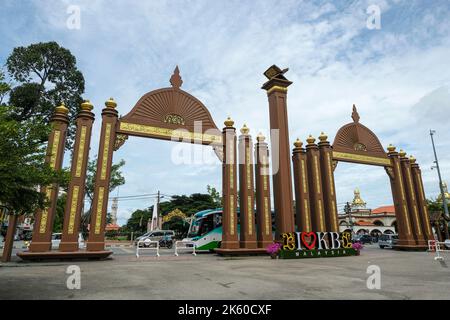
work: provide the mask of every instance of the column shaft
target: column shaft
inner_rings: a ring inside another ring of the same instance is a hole
[[[315,139],[311,137],[308,140],[308,146],[307,144],[306,149],[308,168],[308,175],[309,189],[311,209],[311,213],[312,227],[314,232],[323,232],[327,231],[325,218],[323,198],[321,177],[320,160],[320,156],[317,144],[314,143]]]
[[[67,200],[64,214],[62,239],[58,250],[65,252],[78,251],[79,247],[78,241],[78,237],[82,212],[83,208],[85,192],[86,176],[90,146],[92,127],[94,120],[94,114],[90,111],[92,108],[90,103],[86,102],[82,104],[82,109],[77,118],[77,128],[75,140],[74,149],[71,166],[71,177],[67,194]]]
[[[106,102],[106,107],[102,111],[102,124],[97,164],[93,202],[92,209],[90,213],[90,219],[89,236],[87,246],[87,251],[103,251],[104,247],[107,207],[108,207],[109,189],[113,151],[115,141],[118,113],[115,109],[116,103],[110,100]]]
[[[240,247],[243,248],[253,249],[257,247],[256,236],[254,205],[254,192],[253,169],[253,145],[251,140],[251,136],[247,133],[248,128],[245,127],[241,130],[243,134],[239,138],[239,176],[240,212]]]
[[[391,181],[391,185],[396,216],[398,233],[399,240],[397,246],[397,247],[402,248],[415,247],[415,241],[412,233],[412,229],[411,224],[408,213],[407,203],[403,181],[402,172],[400,165],[400,160],[397,153],[394,148],[392,151],[390,150],[388,155],[391,160],[393,176],[390,180]]]
[[[310,207],[308,173],[307,157],[305,149],[301,147],[302,145],[300,141],[294,143],[295,147],[292,155],[294,179],[295,196],[296,204],[295,208],[296,212],[296,223],[298,232],[312,232],[312,225]]]
[[[255,173],[256,195],[256,214],[257,238],[258,248],[265,248],[273,242],[272,227],[271,201],[270,197],[269,168],[269,162],[268,145],[264,141],[264,137],[258,136],[258,141],[255,146]]]
[[[412,177],[410,161],[407,157],[402,156],[400,162],[401,167],[402,171],[403,181],[405,188],[406,197],[408,205],[408,210],[411,223],[414,231],[413,235],[416,241],[416,245],[421,246],[425,246],[424,233],[422,229],[422,224],[419,215],[417,200]]]
[[[49,204],[44,210],[38,209],[35,214],[35,219],[33,227],[33,232],[32,241],[28,251],[35,252],[45,252],[51,250],[51,241],[53,226],[56,210],[57,201],[59,189],[59,185],[55,183],[49,186],[45,186],[41,188],[41,192],[45,194]],[[52,117],[52,130],[49,136],[47,150],[47,155],[44,161],[49,164],[51,168],[57,171],[61,170],[63,161],[66,139],[67,130],[69,121],[68,114],[68,109],[63,105],[56,108],[55,112]]]
[[[226,249],[238,249],[239,245],[237,225],[237,170],[236,159],[237,161],[236,152],[236,135],[232,120],[227,121],[225,122],[226,126],[223,130],[223,138],[224,150],[222,178],[223,184],[222,188],[223,196],[223,206],[222,229],[222,239],[221,248]]]
[[[334,177],[334,173],[332,167],[332,149],[329,142],[325,139],[328,137],[322,134],[320,137],[319,149],[320,151],[320,159],[322,179],[322,187],[325,209],[325,216],[327,231],[332,232],[339,232],[337,206],[335,188]]]
[[[419,210],[419,214],[421,218],[424,232],[424,237],[426,241],[434,240],[433,233],[431,227],[425,193],[424,194],[423,182],[421,172],[419,165],[415,163],[415,159],[410,162],[412,162],[411,166],[413,178],[413,182],[415,190],[417,197],[417,201]]]

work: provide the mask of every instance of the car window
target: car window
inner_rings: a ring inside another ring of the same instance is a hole
[[[161,236],[164,234],[161,232],[155,232],[150,236],[155,237]]]

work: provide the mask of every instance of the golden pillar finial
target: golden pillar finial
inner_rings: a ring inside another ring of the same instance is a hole
[[[320,136],[319,137],[320,142],[326,142],[326,141],[328,137],[324,132],[321,132]]]
[[[55,112],[64,114],[68,114],[69,112],[69,110],[62,101],[61,105],[55,108]]]
[[[105,102],[105,106],[109,108],[115,109],[117,106],[117,104],[113,98],[111,97],[110,99]]]
[[[310,134],[308,138],[305,140],[309,143],[307,144],[314,144],[314,143],[316,139]]]
[[[250,130],[247,126],[248,125],[244,124],[240,131],[243,135],[248,135],[248,134]]]
[[[406,156],[406,152],[402,149],[400,149],[399,154],[400,157],[405,157]]]
[[[89,111],[93,110],[93,104],[89,101],[91,100],[85,100],[81,105],[81,109],[85,111]]]
[[[410,155],[409,160],[410,158],[410,163],[414,164],[415,162],[416,164],[416,158],[412,155]]]
[[[303,143],[298,137],[294,143],[295,148],[301,148],[303,145]]]
[[[265,137],[261,132],[259,133],[258,133],[257,137],[257,141],[260,143],[264,142],[266,138]]]
[[[396,148],[396,147],[391,144],[389,144],[389,147],[388,145],[387,149],[389,153],[395,152]]]
[[[228,117],[224,122],[225,126],[228,128],[229,128],[233,127],[234,123],[234,121],[230,118],[232,117]]]

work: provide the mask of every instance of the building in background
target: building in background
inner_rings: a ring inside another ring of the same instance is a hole
[[[395,211],[394,205],[382,206],[375,209],[367,208],[367,203],[362,198],[359,189],[355,189],[354,194],[354,198],[350,205],[350,215],[346,213],[339,213],[339,224],[341,232],[348,230],[351,231],[351,226],[353,223],[353,231],[357,234],[368,234],[375,237],[384,234],[395,234],[397,229]]]

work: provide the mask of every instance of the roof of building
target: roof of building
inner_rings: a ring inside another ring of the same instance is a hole
[[[120,229],[120,226],[116,224],[107,224],[105,228],[106,231],[116,231]]]
[[[372,214],[390,213],[394,213],[395,215],[395,206],[393,205],[389,205],[387,206],[382,206],[372,210]]]

